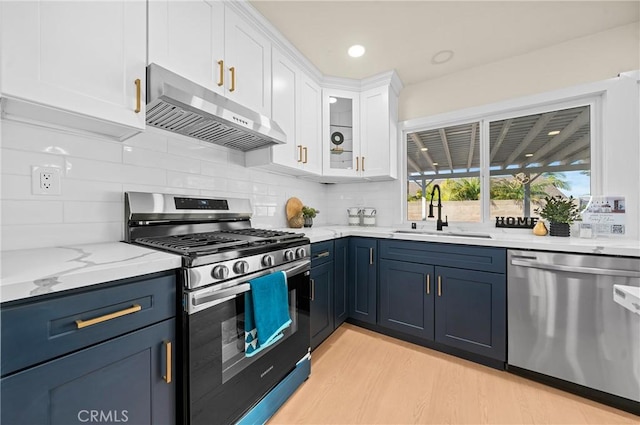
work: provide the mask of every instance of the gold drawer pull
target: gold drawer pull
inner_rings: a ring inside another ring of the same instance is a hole
[[[308,160],[308,150],[306,146],[304,148],[303,146],[304,156],[304,160],[302,161],[304,165],[305,164],[306,164]]]
[[[164,341],[165,348],[166,352],[166,375],[163,376],[163,378],[167,384],[171,383],[172,379],[172,343],[169,341]]]
[[[441,280],[441,276],[438,276],[438,296],[441,296],[442,295]]]
[[[310,279],[311,287],[311,301],[314,301],[315,299],[315,281],[314,279]]]
[[[328,251],[323,251],[315,256],[314,258],[319,258],[326,257],[330,256],[330,252]]]
[[[363,173],[365,170],[365,157],[363,156],[361,161],[362,169]]]
[[[140,311],[143,308],[139,305],[135,303],[132,307],[112,313],[102,316],[85,321],[81,320],[76,320],[77,329],[81,329],[90,326],[133,313]]]
[[[299,150],[298,154],[298,158],[299,158],[297,162],[302,162],[302,155],[303,147],[302,145],[298,145],[298,150]]]
[[[426,294],[430,294],[430,274],[427,274],[426,279]]]
[[[136,79],[134,83],[135,83],[136,87],[136,107],[134,111],[135,113],[139,113],[141,110],[141,81],[140,79]]]

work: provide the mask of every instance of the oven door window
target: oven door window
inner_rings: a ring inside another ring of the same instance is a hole
[[[293,334],[298,330],[298,313],[296,307],[296,289],[289,290],[289,312],[292,322],[290,326],[283,331],[283,337],[273,344],[252,357],[247,357],[245,354],[247,335],[245,327],[245,299],[244,294],[239,295],[233,300],[236,312],[234,316],[222,322],[221,327],[222,373],[222,382],[225,383],[251,364],[266,354],[278,345],[283,343]]]
[[[244,323],[245,311],[244,292],[215,305],[185,316],[186,326],[184,387],[185,423],[209,425],[217,423],[234,423],[289,373],[308,352],[310,344],[309,297],[309,272],[305,271],[287,278],[288,289],[289,311],[292,322],[280,340],[251,357],[245,357],[245,332]]]

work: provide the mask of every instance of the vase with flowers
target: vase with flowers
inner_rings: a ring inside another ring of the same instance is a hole
[[[312,207],[307,206],[303,206],[302,211],[302,212],[304,219],[304,227],[312,227],[313,223],[313,220],[320,211]]]

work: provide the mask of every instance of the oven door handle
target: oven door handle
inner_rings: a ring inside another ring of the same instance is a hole
[[[190,294],[189,298],[190,304],[187,308],[188,313],[196,312],[191,309],[199,310],[212,307],[227,301],[241,294],[250,290],[250,285],[246,280],[245,283],[241,283],[234,286],[219,290],[212,293],[208,291],[202,294],[194,293]],[[287,278],[310,270],[310,259],[305,259],[293,263],[289,263],[261,273],[256,274],[246,278],[248,280],[254,279],[274,272],[285,271]],[[206,303],[207,307],[199,307]]]

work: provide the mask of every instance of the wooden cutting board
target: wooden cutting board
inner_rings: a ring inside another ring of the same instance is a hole
[[[303,203],[298,198],[294,197],[290,198],[289,198],[286,204],[286,213],[287,221],[296,216],[302,211]]]

